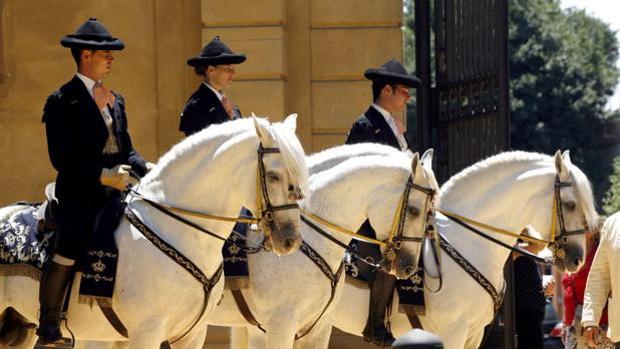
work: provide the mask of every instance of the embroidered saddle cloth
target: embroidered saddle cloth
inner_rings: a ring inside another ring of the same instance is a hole
[[[247,235],[250,225],[246,223],[236,223],[231,234],[224,244],[222,252],[224,263],[225,288],[232,290],[246,289],[249,285],[249,273],[247,255],[248,250],[246,244]],[[250,210],[243,208],[240,213],[240,217],[252,217]]]
[[[42,268],[53,254],[55,243],[57,226],[53,220],[53,216],[48,208],[54,204],[46,204],[20,202],[3,209],[4,215],[0,216],[0,275],[11,276],[27,276],[39,281]],[[119,223],[122,212],[122,205],[119,199],[111,201],[99,212],[93,236],[86,254],[78,264],[78,269],[83,272],[80,287],[80,301],[92,303],[92,297],[106,299],[102,304],[109,304],[113,293],[117,258],[118,254],[113,234]]]
[[[41,269],[45,263],[51,256],[54,243],[54,231],[47,231],[39,232],[37,228],[39,217],[39,203],[17,203],[3,209],[6,213],[0,218],[0,274],[7,276],[27,276],[39,280]]]
[[[417,270],[411,278],[404,280],[397,280],[396,287],[399,297],[399,311],[405,313],[420,315],[424,315],[425,308],[424,295],[424,276],[422,259],[420,257]],[[345,259],[345,270],[347,277],[347,281],[361,288],[369,288],[369,280],[373,279],[372,275],[378,271],[375,268],[360,260],[351,254],[347,253]],[[381,259],[380,248],[376,245],[353,239],[349,245],[349,249],[356,252],[360,256],[370,256],[375,263]]]

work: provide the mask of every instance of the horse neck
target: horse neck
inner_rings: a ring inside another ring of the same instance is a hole
[[[162,177],[152,179],[139,188],[142,195],[163,204],[202,213],[230,217],[237,217],[242,204],[252,210],[256,206],[255,202],[246,202],[245,198],[254,197],[256,189],[255,176],[249,175],[242,168],[256,168],[257,163],[254,142],[246,141],[214,155],[215,149],[206,146],[202,154],[180,159],[169,164],[169,168],[161,171]],[[135,202],[131,204],[140,214],[145,223],[155,231],[165,240],[204,270],[213,270],[221,263],[222,257],[220,252],[224,242],[169,217],[142,202]],[[181,215],[185,218],[225,239],[230,235],[235,222],[231,222]]]
[[[526,163],[500,168],[494,167],[469,175],[457,184],[442,192],[441,208],[492,226],[504,229],[519,234],[528,223],[541,233],[549,230],[552,202],[554,173],[542,168],[539,174],[534,176],[522,176],[532,168]],[[493,282],[503,279],[503,266],[510,254],[509,250],[494,243],[482,238],[450,221],[447,228],[442,230],[452,245]],[[482,230],[488,235],[510,246],[515,246],[517,238]],[[486,253],[478,253],[482,249]]]
[[[310,182],[312,192],[310,201],[302,203],[305,209],[322,218],[342,228],[356,232],[368,217],[369,205],[379,202],[385,204],[386,220],[391,219],[403,189],[405,181],[403,171],[393,168],[358,168],[351,171],[339,173],[337,177],[327,181],[324,174],[312,176]],[[304,224],[303,237],[305,241],[322,255],[334,269],[342,261],[344,250]],[[345,234],[326,227],[317,222],[313,222],[344,244],[349,244],[352,238]],[[382,220],[376,225],[384,225]],[[378,229],[378,234],[384,229]]]

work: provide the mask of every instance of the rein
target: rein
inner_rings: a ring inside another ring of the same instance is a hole
[[[457,214],[446,210],[439,209],[438,211],[463,227],[497,244],[510,250],[525,254],[541,262],[548,263],[553,263],[553,259],[543,259],[527,251],[503,243],[498,240],[491,237],[472,227],[474,226],[496,233],[535,243],[544,243],[548,247],[555,246],[554,257],[562,259],[565,257],[564,247],[568,242],[568,236],[585,234],[586,228],[569,231],[566,230],[562,206],[560,188],[573,186],[571,182],[563,182],[559,179],[559,175],[556,175],[554,185],[554,196],[552,204],[552,218],[550,232],[550,240],[539,239],[519,234],[483,223]],[[560,228],[560,234],[556,235],[556,228],[558,221]]]
[[[339,226],[308,211],[300,207],[302,221],[310,226],[316,231],[320,233],[331,241],[348,250],[348,247],[324,231],[320,229],[315,225],[311,223],[311,219],[321,224],[355,239],[363,241],[383,247],[399,249],[402,241],[422,242],[422,238],[414,237],[407,237],[403,236],[403,232],[406,206],[410,191],[412,188],[427,194],[429,202],[433,199],[436,192],[434,189],[427,188],[414,183],[411,175],[408,180],[404,191],[399,201],[399,207],[393,219],[387,240],[380,240],[367,237]]]

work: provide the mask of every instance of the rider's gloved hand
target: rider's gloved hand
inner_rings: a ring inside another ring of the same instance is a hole
[[[128,185],[134,185],[138,183],[138,180],[130,176],[129,170],[131,169],[131,166],[126,164],[120,164],[110,169],[108,168],[103,168],[101,173],[100,180],[103,185],[111,187],[122,191],[126,189]]]

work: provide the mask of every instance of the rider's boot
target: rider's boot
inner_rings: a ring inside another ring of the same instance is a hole
[[[36,333],[39,337],[35,345],[34,349],[60,348],[64,349],[68,349],[72,348],[70,340],[61,336],[60,325],[61,312],[67,287],[71,278],[73,266],[63,265],[51,260],[44,270],[41,278],[39,294],[40,312],[39,325]]]
[[[363,336],[365,341],[373,343],[378,346],[387,347],[391,346],[395,339],[392,334],[385,325],[385,317],[387,308],[395,287],[396,278],[379,270],[376,274],[371,286],[369,314],[365,328],[363,332]]]

